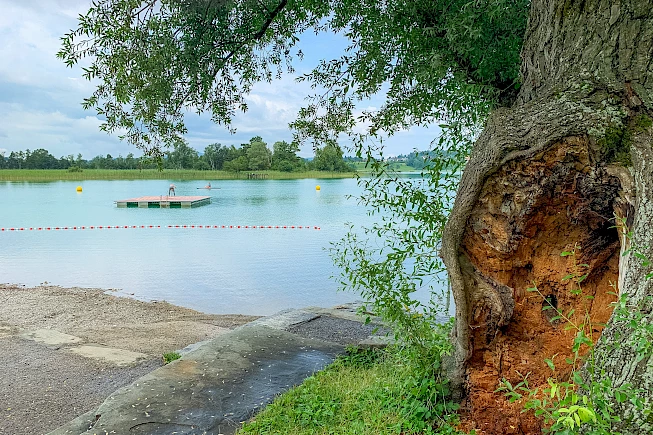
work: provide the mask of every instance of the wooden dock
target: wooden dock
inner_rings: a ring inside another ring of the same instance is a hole
[[[211,197],[207,196],[174,196],[163,195],[159,196],[147,196],[115,201],[117,207],[124,208],[188,208],[200,206],[208,204],[211,202]]]

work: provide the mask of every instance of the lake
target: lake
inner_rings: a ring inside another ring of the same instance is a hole
[[[158,225],[162,228],[72,230],[62,231],[0,231],[0,282],[32,286],[47,282],[54,285],[115,289],[120,294],[144,300],[165,300],[174,304],[216,314],[234,313],[267,315],[286,308],[298,308],[314,305],[327,307],[359,299],[355,294],[337,291],[337,283],[331,276],[338,274],[325,248],[346,234],[346,223],[370,224],[372,219],[355,199],[348,199],[347,195],[357,195],[361,190],[354,179],[306,179],[302,180],[237,180],[211,181],[216,190],[197,190],[205,181],[150,180],[31,182],[0,182],[0,228],[22,227]],[[176,195],[211,195],[211,204],[190,209],[159,209],[117,208],[114,201],[134,197],[166,194],[172,181],[176,186]],[[316,226],[321,229],[203,229],[164,228],[169,225]],[[81,193],[75,192],[78,185],[84,189]]]

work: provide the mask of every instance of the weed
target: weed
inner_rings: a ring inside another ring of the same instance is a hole
[[[169,352],[163,354],[163,360],[164,364],[167,364],[180,358],[181,358],[181,355],[177,352]]]

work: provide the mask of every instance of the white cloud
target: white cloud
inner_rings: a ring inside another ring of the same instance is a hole
[[[59,111],[48,112],[27,110],[12,105],[0,104],[0,129],[7,132],[7,137],[2,139],[2,143],[10,143],[10,150],[19,150],[45,148],[57,157],[64,155],[81,153],[85,158],[91,158],[99,154],[124,154],[135,151],[129,144],[121,143],[117,138],[110,136],[99,130],[100,120],[93,116],[71,117]]]
[[[91,2],[87,0],[0,0],[0,58],[4,60],[0,65],[0,147],[8,152],[28,149],[45,148],[56,156],[81,153],[87,158],[102,154],[141,154],[134,147],[100,131],[100,121],[93,111],[82,111],[80,102],[93,92],[94,84],[82,78],[81,67],[68,68],[55,56],[60,47],[60,37],[77,25],[77,16],[87,10]],[[234,135],[229,134],[224,127],[213,124],[208,115],[187,115],[189,143],[201,152],[206,145],[216,142],[228,145],[247,142],[252,136],[260,135],[270,144],[278,140],[291,140],[292,134],[287,127],[305,102],[305,97],[316,92],[308,84],[295,82],[294,78],[286,76],[276,82],[257,84],[246,98],[249,108],[248,113],[238,113],[233,121],[238,132]],[[306,54],[305,62],[295,65],[298,71],[306,72],[322,57],[332,58],[339,56],[344,45],[342,38],[323,34],[319,36],[308,34],[302,36],[301,48]],[[385,141],[388,151],[397,154],[409,152],[416,147],[424,149],[435,134],[427,129],[414,129],[409,132],[402,132]],[[312,155],[312,148],[308,144],[301,152],[302,157]],[[370,108],[379,107],[382,101],[378,99],[369,102]],[[356,128],[361,131],[365,126],[361,125]]]
[[[62,78],[61,73],[67,69],[61,61],[56,58],[56,53],[60,47],[60,37],[76,24],[76,17],[71,16],[71,7],[76,6],[75,10],[84,10],[88,5],[87,1],[14,1],[0,0],[0,8],[3,12],[0,16],[0,32],[4,41],[0,48],[0,58],[7,60],[0,65],[0,76],[10,82],[46,87],[54,79]]]

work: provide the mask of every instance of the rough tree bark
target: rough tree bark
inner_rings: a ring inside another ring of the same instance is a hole
[[[653,259],[653,147],[653,5],[646,0],[533,0],[522,55],[522,88],[514,105],[492,113],[470,156],[444,236],[441,254],[447,266],[456,305],[455,352],[449,367],[455,391],[466,397],[466,406],[474,420],[467,425],[487,434],[540,433],[540,421],[520,415],[521,404],[509,404],[500,393],[494,393],[502,377],[516,383],[528,373],[531,387],[543,384],[551,373],[543,361],[557,353],[556,366],[564,366],[564,357],[571,354],[572,333],[545,315],[542,296],[525,291],[535,283],[545,297],[566,312],[575,307],[578,313],[589,310],[595,322],[609,322],[597,350],[601,366],[618,385],[629,382],[647,389],[647,402],[653,400],[653,359],[648,355],[640,362],[634,357],[635,349],[628,339],[633,330],[611,318],[614,284],[644,316],[648,323],[653,305],[647,297],[653,296],[653,280],[646,280],[641,262],[630,255],[620,256],[630,242]],[[578,247],[576,262],[589,264],[583,292],[595,297],[591,300],[569,293],[570,284],[561,281],[573,266],[569,257],[560,257],[560,252]],[[627,434],[653,433],[653,417],[638,415],[626,405],[619,405],[624,422],[618,429]],[[630,241],[615,226],[615,216],[624,217],[634,234]],[[596,327],[594,338],[598,340],[602,327]]]

